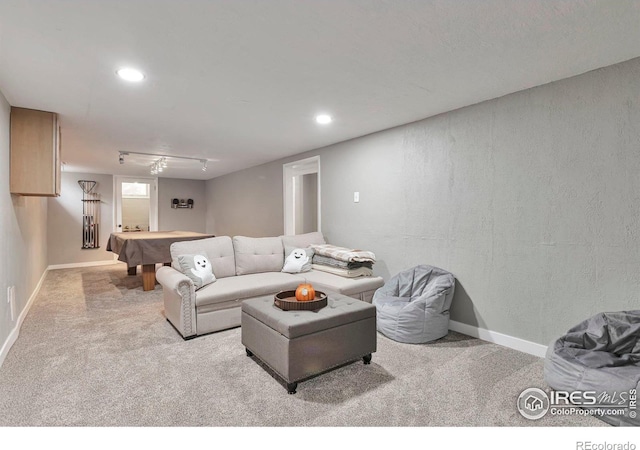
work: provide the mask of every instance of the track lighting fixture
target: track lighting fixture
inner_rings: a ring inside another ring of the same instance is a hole
[[[199,161],[202,165],[202,171],[207,171],[207,166],[208,160],[199,158],[177,156],[161,155],[149,153],[135,152],[128,152],[120,151],[119,154],[119,163],[124,165],[126,155],[134,154],[155,157],[159,157],[149,166],[151,175],[156,175],[163,172],[163,170],[168,168],[168,159],[177,159]]]

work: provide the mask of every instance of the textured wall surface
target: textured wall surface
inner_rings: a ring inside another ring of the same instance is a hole
[[[318,231],[318,213],[318,205],[317,198],[318,192],[317,188],[318,178],[318,173],[311,173],[302,176],[303,195],[304,199],[302,206],[302,232],[305,233]]]
[[[330,243],[373,250],[378,258],[374,271],[386,278],[404,269],[421,263],[439,266],[454,273],[458,282],[451,313],[454,320],[546,345],[576,323],[600,311],[639,308],[640,299],[640,58],[630,61],[328,147],[210,181],[207,185],[222,194],[233,192],[233,201],[219,202],[208,222],[223,221],[225,230],[245,225],[236,212],[245,210],[259,198],[273,209],[281,208],[282,163],[320,154],[322,169],[322,229]],[[275,223],[265,227],[257,220],[252,231],[256,234],[275,234]],[[280,194],[268,201],[267,185]],[[353,191],[360,191],[360,203],[353,203]],[[260,179],[260,183],[240,182]]]
[[[283,163],[293,159],[284,159],[206,181],[206,197],[207,201],[206,222],[206,232],[218,235],[241,235],[253,237],[276,236],[280,235],[284,232],[283,207]]]
[[[101,174],[77,173],[62,172],[61,196],[48,198],[48,265],[80,263],[107,260],[113,260],[114,254],[106,250],[107,243],[113,228],[113,175]],[[97,182],[93,192],[100,194],[100,225],[99,230],[100,248],[94,249],[83,249],[83,206],[82,202],[83,192],[79,185],[77,180],[89,180]]]
[[[164,231],[177,230],[199,232],[205,232],[205,225],[207,204],[205,196],[205,181],[201,180],[171,179],[169,178],[158,178],[158,219],[159,229]],[[172,198],[185,199],[194,199],[194,208],[175,209],[171,208],[171,202]]]
[[[113,260],[114,253],[106,251],[106,246],[113,227],[113,212],[114,208],[113,189],[113,175],[103,174],[62,173],[62,192],[59,197],[49,198],[48,231],[49,252],[48,259],[50,265],[79,263],[96,261]],[[160,230],[169,230],[204,231],[206,202],[204,195],[205,182],[196,180],[165,179],[158,179],[158,220]],[[81,179],[97,181],[96,191],[100,194],[101,204],[100,249],[82,249],[82,191],[77,182]],[[195,200],[196,207],[191,210],[174,210],[169,207],[172,196],[191,198]]]
[[[18,316],[22,313],[47,266],[47,198],[18,196],[9,194],[10,122],[10,106],[4,97],[0,92],[0,257],[0,350],[4,347],[11,332],[15,328]],[[16,307],[14,320],[12,322],[10,309],[6,300],[7,286],[15,286]]]

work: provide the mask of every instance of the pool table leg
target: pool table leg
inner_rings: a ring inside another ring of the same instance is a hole
[[[155,274],[155,264],[146,264],[142,266],[142,270],[143,290],[145,291],[154,290],[156,281]]]
[[[137,266],[131,266],[133,267],[128,267],[127,271],[128,275],[136,275],[137,271]]]

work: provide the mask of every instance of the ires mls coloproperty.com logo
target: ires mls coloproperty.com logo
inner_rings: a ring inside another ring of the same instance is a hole
[[[636,388],[621,392],[615,391],[600,392],[592,391],[557,391],[553,390],[548,393],[538,388],[528,388],[521,393],[517,400],[517,409],[524,418],[531,420],[537,420],[549,414],[558,416],[562,415],[623,416],[634,419],[637,415],[637,395]]]

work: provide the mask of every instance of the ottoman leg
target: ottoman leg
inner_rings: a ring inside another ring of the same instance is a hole
[[[363,356],[363,361],[365,365],[367,365],[371,363],[372,358],[372,354],[368,354],[368,355]]]
[[[249,357],[253,356],[253,353],[247,348],[245,348],[246,352],[246,355]]]
[[[297,387],[298,383],[296,382],[292,383],[287,383],[287,388],[288,394],[295,394],[296,392]]]

